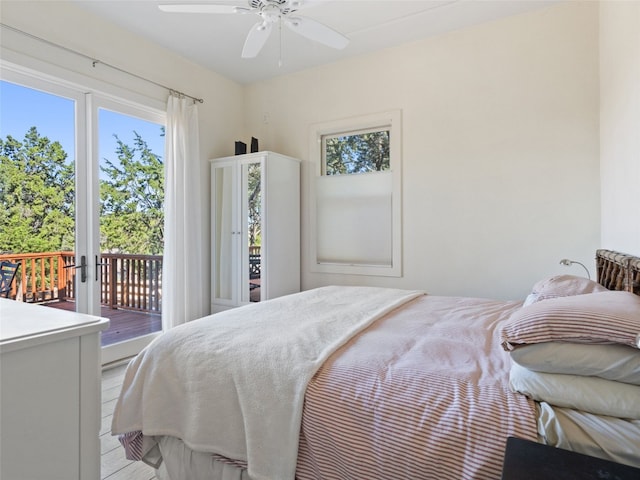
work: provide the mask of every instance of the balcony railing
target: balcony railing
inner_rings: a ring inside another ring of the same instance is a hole
[[[103,253],[99,272],[101,304],[113,308],[155,313],[161,313],[162,299],[162,255],[136,255]],[[20,263],[20,269],[14,281],[10,298],[32,303],[41,303],[75,299],[76,268],[74,268],[75,258],[74,252],[46,252],[42,253],[16,254],[0,254],[0,260],[7,260]]]
[[[148,312],[161,313],[162,273],[162,256],[155,255],[109,254],[103,253],[100,273],[101,277],[101,303],[112,308],[118,308]]]

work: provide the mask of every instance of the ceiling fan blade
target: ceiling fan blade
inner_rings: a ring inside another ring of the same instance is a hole
[[[157,6],[161,11],[171,13],[204,13],[219,14],[242,13],[246,11],[251,11],[247,8],[233,5],[211,4],[161,4]]]
[[[250,31],[245,42],[242,53],[242,58],[253,58],[260,52],[267,40],[271,32],[272,24],[268,22],[258,22]]]
[[[299,9],[317,5],[327,2],[329,0],[289,0],[288,4],[291,9],[295,11]]]
[[[319,22],[308,18],[296,17],[285,17],[285,24],[293,31],[309,39],[323,44],[336,49],[343,49],[348,45],[349,40],[346,36]]]

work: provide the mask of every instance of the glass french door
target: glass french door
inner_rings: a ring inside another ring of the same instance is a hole
[[[99,295],[103,316],[110,318],[110,327],[102,334],[103,350],[103,364],[135,355],[161,331],[163,235],[164,227],[164,113],[109,98],[94,95],[91,99],[92,150],[94,170],[97,174],[97,196],[99,200],[94,206],[97,210],[91,216],[99,221],[96,259]]]
[[[89,261],[96,253],[93,240],[95,223],[89,222],[93,208],[91,196],[93,188],[91,165],[88,159],[87,124],[86,119],[87,99],[84,93],[30,74],[3,68],[1,85],[2,121],[0,136],[3,142],[2,156],[3,180],[2,208],[3,212],[0,246],[3,256],[12,255],[11,260],[20,264],[13,297],[18,300],[99,315],[100,309],[95,282],[91,281],[95,267]]]
[[[0,257],[20,262],[21,267],[15,282],[14,299],[111,318],[111,326],[102,336],[104,364],[136,354],[161,330],[162,194],[163,189],[162,158],[164,154],[164,113],[86,92],[29,72],[2,67],[1,85],[2,121],[0,128],[2,164],[0,188]]]

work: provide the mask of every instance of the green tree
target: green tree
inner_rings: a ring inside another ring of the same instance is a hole
[[[30,127],[22,142],[9,135],[0,141],[0,252],[27,253],[74,250],[75,213],[74,206],[75,176],[73,164],[59,142],[40,136],[36,127]],[[163,163],[160,157],[151,151],[144,139],[134,131],[133,147],[117,139],[116,162],[105,158],[106,166],[101,168],[104,175],[100,182],[101,208],[101,251],[146,254],[161,254],[163,246],[163,218],[164,180]]]
[[[100,168],[103,174],[100,183],[101,211],[101,251],[106,252],[113,252],[143,254],[162,254],[164,238],[163,236],[164,168],[162,158],[151,151],[146,142],[138,133],[134,132],[133,146],[127,145],[114,135],[117,141],[116,155],[117,162],[104,158],[106,166]]]
[[[0,138],[0,227],[0,252],[28,253],[49,251],[74,250],[74,169],[60,143],[41,136],[35,127],[31,127],[21,142],[9,135],[4,140]]]
[[[326,139],[326,171],[327,175],[362,173],[388,170],[390,166],[389,135],[389,131],[378,131],[330,138]]]

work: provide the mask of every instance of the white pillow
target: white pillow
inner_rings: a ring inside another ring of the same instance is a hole
[[[597,415],[577,410],[552,406],[545,402],[540,402],[538,406],[538,419],[537,423],[539,438],[544,439],[544,444],[589,455],[640,468],[640,420],[631,420]]]
[[[513,391],[521,393],[537,401],[543,401],[556,406],[575,409],[599,415],[603,415],[636,420],[640,419],[640,386],[617,382],[596,377],[534,372],[514,363],[510,372],[510,387]]]
[[[511,359],[521,366],[536,372],[592,376],[640,386],[640,350],[624,345],[581,344],[565,342],[545,342],[536,344],[525,345],[517,348],[511,352]]]

